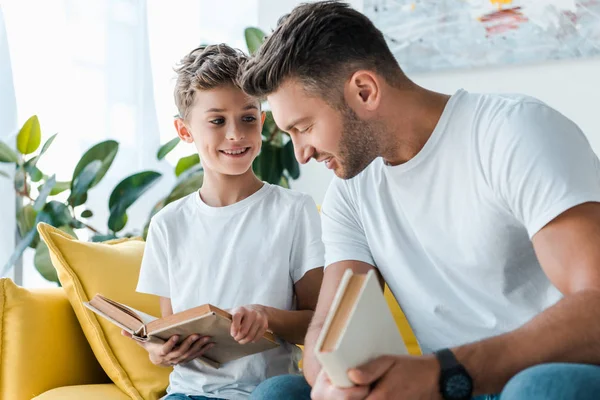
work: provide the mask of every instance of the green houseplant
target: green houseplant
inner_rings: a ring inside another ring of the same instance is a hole
[[[151,217],[166,205],[199,189],[203,181],[203,172],[198,154],[193,154],[179,159],[173,171],[177,179],[175,185],[153,208],[145,225],[135,232],[123,233],[128,219],[127,211],[137,200],[161,178],[161,173],[152,170],[138,172],[124,178],[116,185],[108,199],[109,216],[105,227],[93,227],[86,221],[95,214],[86,205],[89,193],[104,177],[111,166],[119,150],[119,142],[112,140],[97,143],[85,152],[75,167],[70,181],[57,181],[55,174],[47,174],[38,168],[38,162],[51,147],[56,135],[51,136],[42,144],[42,134],[39,119],[34,115],[26,121],[16,136],[15,151],[8,145],[0,140],[0,162],[14,165],[15,171],[13,179],[15,193],[17,197],[17,209],[16,213],[18,242],[12,255],[0,271],[0,276],[5,275],[20,258],[27,247],[35,250],[34,265],[45,279],[58,283],[56,272],[50,260],[47,247],[39,238],[36,227],[39,222],[45,222],[76,237],[76,229],[86,229],[92,232],[91,241],[102,241],[140,233],[145,236]],[[297,179],[301,173],[294,155],[293,144],[287,135],[276,126],[271,112],[267,111],[262,133],[263,140],[261,152],[253,164],[253,169],[259,178],[270,183],[289,187],[290,180]],[[254,53],[266,35],[257,28],[246,28],[245,35],[249,52]],[[180,142],[179,138],[175,138],[158,148],[156,158],[162,161]],[[10,175],[0,171],[0,178],[11,179]]]

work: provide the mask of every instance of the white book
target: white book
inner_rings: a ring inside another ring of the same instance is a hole
[[[321,332],[315,348],[316,356],[333,384],[338,387],[344,388],[354,386],[347,374],[348,370],[362,365],[383,355],[407,355],[408,351],[385,299],[374,269],[365,274],[354,274],[351,270],[347,270],[343,276]]]

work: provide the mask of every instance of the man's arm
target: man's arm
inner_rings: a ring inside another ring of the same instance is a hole
[[[304,344],[304,338],[317,305],[317,300],[323,277],[323,267],[308,271],[294,286],[297,303],[297,311],[289,311],[263,306],[259,306],[262,311],[267,315],[269,329],[276,335],[289,342],[295,344]]]
[[[473,377],[476,394],[498,393],[511,377],[530,366],[551,362],[566,362],[600,364],[600,203],[586,203],[566,211],[543,228],[533,237],[534,248],[543,269],[553,284],[565,295],[563,299],[540,314],[521,328],[509,333],[454,349],[456,355]]]
[[[306,334],[303,366],[304,370],[304,374],[309,384],[313,386],[317,376],[321,368],[314,354],[314,347],[322,328],[336,292],[345,270],[350,269],[357,273],[365,273],[374,268],[372,265],[358,261],[342,261],[330,265],[325,271],[319,297],[314,316]],[[383,288],[383,282],[380,276],[380,282]]]

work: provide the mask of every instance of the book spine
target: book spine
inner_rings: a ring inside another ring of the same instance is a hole
[[[349,368],[348,364],[339,353],[333,352],[324,353],[318,352],[317,357],[323,369],[327,374],[334,386],[342,388],[346,388],[353,387],[354,385],[347,375],[347,371]]]

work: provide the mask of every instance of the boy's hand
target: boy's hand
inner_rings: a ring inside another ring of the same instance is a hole
[[[148,342],[142,342],[136,341],[139,345],[148,351],[150,360],[154,364],[159,366],[168,367],[180,364],[186,363],[201,356],[207,351],[213,347],[215,343],[210,343],[210,337],[203,337],[199,335],[191,335],[184,340],[181,344],[177,345],[179,338],[176,334],[167,341],[162,343]],[[131,334],[123,330],[121,330],[122,335],[127,337],[132,338]]]
[[[234,309],[229,312],[233,315],[233,320],[231,328],[231,335],[239,344],[255,343],[264,335],[268,328],[268,317],[263,307],[259,305],[246,305],[248,306],[239,307]]]

